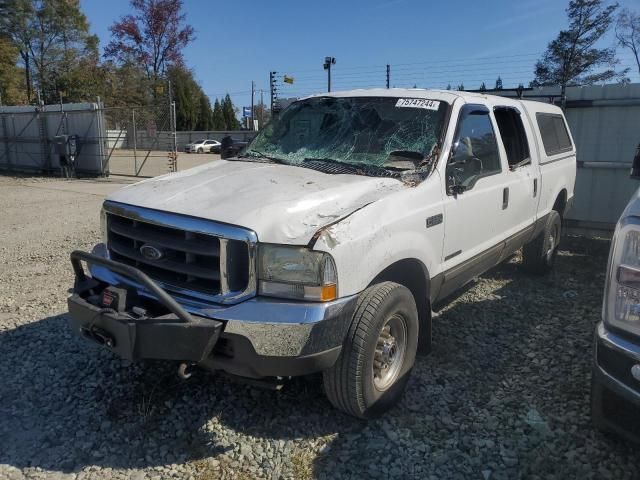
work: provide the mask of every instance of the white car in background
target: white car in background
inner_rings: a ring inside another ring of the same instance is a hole
[[[220,147],[221,145],[219,141],[215,140],[205,139],[201,139],[185,145],[185,153],[216,153],[220,151]]]

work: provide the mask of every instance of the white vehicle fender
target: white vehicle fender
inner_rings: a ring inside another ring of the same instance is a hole
[[[395,263],[404,260],[418,261],[424,268],[427,282],[439,272],[443,245],[444,231],[440,176],[434,171],[430,177],[416,187],[408,187],[377,201],[360,208],[339,221],[320,229],[312,246],[314,250],[324,251],[331,254],[335,261],[338,272],[339,296],[355,295],[363,290],[384,270]],[[427,226],[428,218],[436,218],[435,224]]]

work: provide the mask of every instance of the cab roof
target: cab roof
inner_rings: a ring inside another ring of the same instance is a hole
[[[560,108],[553,105],[538,101],[524,100],[496,95],[492,95],[479,92],[474,92],[451,90],[409,88],[373,88],[371,89],[359,89],[322,93],[308,96],[303,98],[328,97],[394,97],[421,98],[444,101],[451,104],[457,99],[461,99],[466,103],[475,103],[480,100],[490,105],[520,106],[524,109],[534,112],[545,112],[562,113]]]

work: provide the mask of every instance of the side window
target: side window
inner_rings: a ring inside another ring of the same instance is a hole
[[[489,110],[483,105],[466,105],[462,110],[459,119],[451,155],[447,164],[446,174],[448,188],[455,187],[459,190],[471,189],[478,179],[501,172],[501,167],[496,138],[489,114]]]
[[[555,114],[537,113],[536,118],[547,156],[569,151],[572,149],[572,144],[562,115]]]
[[[530,155],[528,142],[520,113],[517,109],[510,107],[495,107],[494,113],[498,127],[506,153],[509,166],[513,169],[515,167],[530,163]]]

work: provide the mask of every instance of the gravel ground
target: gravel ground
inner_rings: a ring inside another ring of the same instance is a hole
[[[137,152],[137,164],[133,150],[127,149],[115,149],[109,160],[109,170],[112,175],[135,175],[136,167],[139,171],[139,175],[144,176],[155,176],[164,174],[169,172],[169,165],[167,152],[159,151],[151,151],[141,150]],[[208,153],[197,154],[190,154],[183,152],[178,152],[178,160],[177,165],[178,171],[182,171],[197,166],[220,159],[220,155]]]
[[[154,479],[181,478],[204,480],[223,478],[506,478],[640,478],[640,457],[627,443],[594,432],[589,419],[589,381],[592,329],[599,316],[608,242],[565,239],[554,274],[542,279],[520,273],[518,257],[488,273],[437,316],[434,329],[435,347],[432,355],[418,359],[404,401],[382,419],[365,423],[336,412],[323,396],[319,377],[295,380],[281,392],[262,391],[203,371],[184,383],[176,378],[176,365],[159,362],[129,364],[72,335],[65,319],[66,293],[73,280],[67,254],[74,248],[89,249],[99,238],[98,210],[102,195],[54,189],[61,181],[0,178],[0,369],[4,377],[0,383],[0,478]]]

